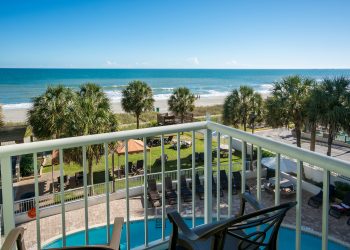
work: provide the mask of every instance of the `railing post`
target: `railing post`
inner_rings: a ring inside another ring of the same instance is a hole
[[[162,192],[162,240],[165,241],[165,228],[166,216],[165,191],[166,193],[165,186],[165,169],[164,148],[164,136],[162,133],[161,138],[161,174]]]
[[[13,187],[12,178],[12,170],[11,159],[10,155],[5,157],[1,158],[1,173],[2,187],[3,207],[4,229],[5,237],[14,227],[15,229],[14,207]]]
[[[108,162],[109,158],[109,148],[107,143],[104,143],[104,149],[105,167],[105,184],[106,202],[106,218],[107,222],[106,226],[107,232],[107,242],[110,243],[110,202],[109,179],[109,166]],[[111,174],[114,175],[114,173]]]
[[[228,143],[229,149],[229,162],[228,185],[228,217],[231,217],[232,215],[232,166],[233,168],[232,163],[232,138],[230,135],[229,140],[229,145]]]
[[[88,195],[87,176],[87,159],[86,150],[87,152],[86,146],[82,146],[83,165],[83,177],[84,195],[84,212],[85,230],[85,244],[88,245],[89,245],[89,228],[88,209]]]
[[[65,214],[65,204],[64,185],[64,167],[63,154],[63,150],[61,147],[59,150],[59,156],[60,174],[60,189],[61,207],[62,226],[62,237],[63,247],[67,246],[66,245],[66,226],[65,221],[66,223]]]
[[[148,247],[148,205],[147,186],[147,138],[145,137],[143,138],[144,146],[143,152],[144,156],[143,159],[144,177],[144,229],[145,233],[144,238],[145,238],[145,242],[144,246],[147,247]]]
[[[301,214],[302,190],[302,174],[301,174],[303,162],[299,160],[297,162],[297,192],[296,197],[297,201],[296,210],[296,249],[299,250],[301,249]]]
[[[212,130],[208,129],[205,130],[204,147],[204,155],[205,153],[204,162],[204,187],[205,191],[204,202],[204,221],[206,224],[212,222]]]
[[[34,185],[35,191],[35,200],[36,218],[36,223],[37,241],[37,249],[40,250],[41,248],[41,242],[40,223],[40,210],[39,197],[40,193],[39,193],[38,174],[38,166],[37,153],[33,153],[34,174],[34,179],[35,187]]]
[[[280,204],[280,158],[281,158],[279,153],[277,153],[276,158],[275,178],[275,204],[276,206]]]
[[[125,142],[125,179],[126,201],[126,249],[129,250],[130,248],[130,215],[129,196],[129,174],[128,155],[128,139],[127,139],[123,142]]]
[[[245,191],[246,185],[246,163],[247,147],[247,143],[246,141],[242,141],[242,171],[241,190],[243,194],[246,190]]]
[[[195,155],[196,151],[195,144],[196,143],[195,138],[195,131],[192,131],[192,227],[194,228],[196,225],[196,209],[195,205],[196,185],[196,166]]]
[[[217,192],[216,196],[217,202],[217,221],[221,220],[220,219],[220,196],[221,192],[220,185],[220,135],[221,137],[220,132],[217,131],[217,172],[216,176]]]
[[[180,139],[181,141],[180,132],[178,132],[177,135],[177,199],[178,197],[177,202],[178,203],[177,206],[178,211],[181,215],[181,157],[180,152],[181,148]]]
[[[329,192],[330,176],[330,172],[324,169],[323,172],[323,195],[322,214],[322,250],[327,250],[328,248],[328,221],[329,201]]]
[[[261,178],[262,172],[261,174],[262,169],[261,166],[262,150],[260,146],[259,146],[257,150],[257,198],[258,202],[261,202]]]

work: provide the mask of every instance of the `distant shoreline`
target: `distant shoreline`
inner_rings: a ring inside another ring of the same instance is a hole
[[[5,123],[22,123],[26,121],[28,108],[14,108],[12,109],[3,109],[4,119]],[[195,105],[198,106],[205,106],[222,105],[224,102],[225,96],[218,96],[214,97],[200,97],[202,98],[196,100]],[[167,112],[168,110],[167,100],[156,100],[154,106],[155,108],[159,108],[160,113],[161,112]],[[112,102],[111,105],[112,109],[114,113],[124,113],[124,112],[121,107],[121,103],[119,102]]]

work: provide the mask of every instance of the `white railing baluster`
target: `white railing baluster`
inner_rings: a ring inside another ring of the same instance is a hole
[[[130,248],[130,216],[129,197],[129,173],[128,154],[128,139],[125,139],[125,179],[126,197],[126,238],[126,242],[127,250],[131,249]]]
[[[221,136],[219,132],[217,130],[217,168],[216,181],[217,187],[216,185],[217,191],[216,195],[217,205],[217,221],[221,220],[220,219],[220,190],[221,192],[220,185],[220,136]]]
[[[107,143],[104,143],[104,149],[105,167],[105,184],[106,202],[106,218],[107,222],[106,226],[107,232],[107,242],[110,242],[110,201],[109,182],[109,148]]]
[[[35,201],[36,219],[36,225],[37,243],[37,249],[40,250],[41,248],[41,242],[40,223],[40,208],[39,199],[40,193],[39,193],[38,174],[38,166],[37,153],[34,153],[33,155],[34,173],[34,181],[35,197]]]
[[[166,193],[165,186],[165,171],[164,146],[164,136],[162,133],[161,138],[161,174],[162,192],[162,239],[164,242],[165,238],[165,223],[166,219],[165,217],[166,213],[165,196],[165,191]]]
[[[275,177],[275,204],[276,206],[280,204],[280,161],[281,163],[280,158],[281,158],[279,153],[277,153],[276,156],[276,160]]]
[[[230,135],[229,140],[229,145],[228,143],[229,150],[228,155],[229,153],[229,158],[228,181],[228,217],[231,217],[232,215],[232,186],[233,188],[232,181],[232,161],[232,138]]]
[[[246,161],[247,149],[247,145],[246,141],[242,141],[242,172],[241,189],[242,193],[244,193],[246,188]]]
[[[180,214],[181,212],[181,157],[180,153],[181,147],[180,139],[181,140],[180,136],[180,132],[178,132],[177,135],[177,199],[177,209]]]
[[[3,204],[3,213],[4,229],[5,237],[14,227],[15,229],[14,207],[13,187],[12,178],[12,170],[11,157],[9,156],[5,156],[1,158],[1,177]]]
[[[326,170],[323,170],[323,193],[322,212],[322,250],[327,250],[328,248],[328,219],[329,213],[328,215],[329,207],[329,194],[330,176],[330,172]]]
[[[65,214],[65,202],[64,183],[64,174],[63,170],[64,165],[63,158],[63,151],[61,147],[59,150],[59,156],[60,174],[60,189],[61,207],[62,226],[62,237],[63,247],[67,246],[66,245],[66,233]]]
[[[87,174],[87,165],[86,150],[86,146],[84,146],[82,147],[83,165],[83,177],[84,195],[84,211],[85,229],[85,244],[88,245],[89,245],[89,229],[88,210],[88,193]]]
[[[204,222],[205,224],[213,222],[212,221],[212,132],[209,128],[205,131],[204,146],[204,155],[205,153],[204,162],[204,187],[205,191],[204,200]]]
[[[143,137],[144,146],[143,153],[143,159],[144,177],[144,229],[145,233],[144,237],[145,242],[144,246],[147,247],[148,247],[148,203],[147,184],[147,138],[145,137]]]
[[[261,200],[261,184],[262,172],[261,174],[262,169],[261,165],[262,151],[261,147],[259,146],[257,149],[257,199],[260,204]]]
[[[195,131],[192,131],[192,227],[193,229],[196,225],[196,209],[195,205],[196,195],[196,166],[195,155],[196,151],[195,146],[196,142],[195,141]]]
[[[296,197],[297,201],[296,210],[296,249],[299,250],[301,249],[301,213],[302,193],[302,165],[303,165],[302,161],[298,160],[297,163],[297,192]]]

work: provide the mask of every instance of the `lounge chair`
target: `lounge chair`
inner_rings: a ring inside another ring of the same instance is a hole
[[[122,228],[124,222],[124,218],[122,217],[116,217],[114,221],[112,236],[110,241],[108,245],[101,245],[79,246],[72,247],[56,248],[52,248],[58,250],[64,249],[67,250],[85,250],[89,249],[94,250],[119,250],[120,243],[120,239]],[[25,250],[24,237],[23,239],[24,229],[23,227],[17,227],[10,231],[10,232],[7,236],[3,244],[1,249],[3,250],[12,249],[16,246],[18,250]]]
[[[172,141],[174,136],[172,134],[171,136],[167,136],[169,137],[164,139],[164,144],[170,144]]]
[[[177,194],[173,188],[172,181],[171,177],[165,177],[165,195],[168,200],[168,202],[171,206],[172,205],[177,203]]]
[[[225,170],[220,170],[220,183],[221,187],[223,190],[227,190],[228,188],[228,178]]]
[[[169,243],[168,250],[183,249],[206,249],[210,250],[213,249],[217,250],[226,249],[277,249],[277,237],[280,226],[288,210],[295,206],[297,202],[290,202],[273,207],[264,209],[245,215],[238,217],[234,217],[209,224],[199,226],[190,230],[180,215],[175,211],[167,214],[173,228]],[[254,233],[246,234],[249,230],[254,230]]]
[[[151,203],[153,207],[160,207],[161,205],[161,197],[157,189],[156,179],[149,179],[148,182],[148,189],[147,187],[148,192],[148,196],[149,200]]]
[[[350,215],[350,192],[348,192],[344,197],[344,198],[341,203],[333,205],[331,205],[329,212],[330,215],[338,219],[343,215]]]
[[[217,196],[217,185],[214,179],[214,176],[212,176],[212,191],[215,197]],[[220,184],[220,197],[223,197],[224,195],[223,190]]]
[[[190,189],[188,188],[186,179],[185,175],[181,175],[181,196],[184,202],[191,202],[192,200],[192,193]]]
[[[144,161],[142,160],[137,160],[136,164],[135,169],[138,175],[139,174],[143,174],[144,171],[143,168]]]
[[[241,188],[242,182],[242,177],[240,171],[234,171],[233,173],[232,171],[233,185],[233,194],[236,194],[240,192],[242,187]],[[250,189],[248,185],[246,183],[245,187],[246,191],[250,192]]]
[[[319,208],[322,204],[323,198],[323,192],[322,189],[319,193],[311,197],[310,198],[308,201],[308,205],[315,208]],[[334,185],[330,185],[329,188],[329,199],[332,201],[334,201],[335,195],[335,187]]]
[[[196,186],[195,185],[196,192],[199,196],[202,201],[204,198],[204,188],[200,181],[200,179],[198,174],[197,172],[195,178],[196,184],[195,182]]]
[[[64,187],[65,189],[69,184],[69,180],[68,175],[64,175],[63,177],[63,181]],[[59,175],[57,178],[57,186],[60,190],[61,181],[61,177]]]

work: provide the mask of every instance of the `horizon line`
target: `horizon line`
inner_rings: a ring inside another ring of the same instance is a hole
[[[121,68],[102,68],[95,67],[97,68],[91,67],[0,67],[0,69],[59,69],[70,70],[68,69],[75,70],[82,70],[86,69],[93,70],[350,70],[350,67],[346,68],[347,67],[342,67],[336,68],[338,67],[322,68],[292,68],[294,67],[288,68]]]

